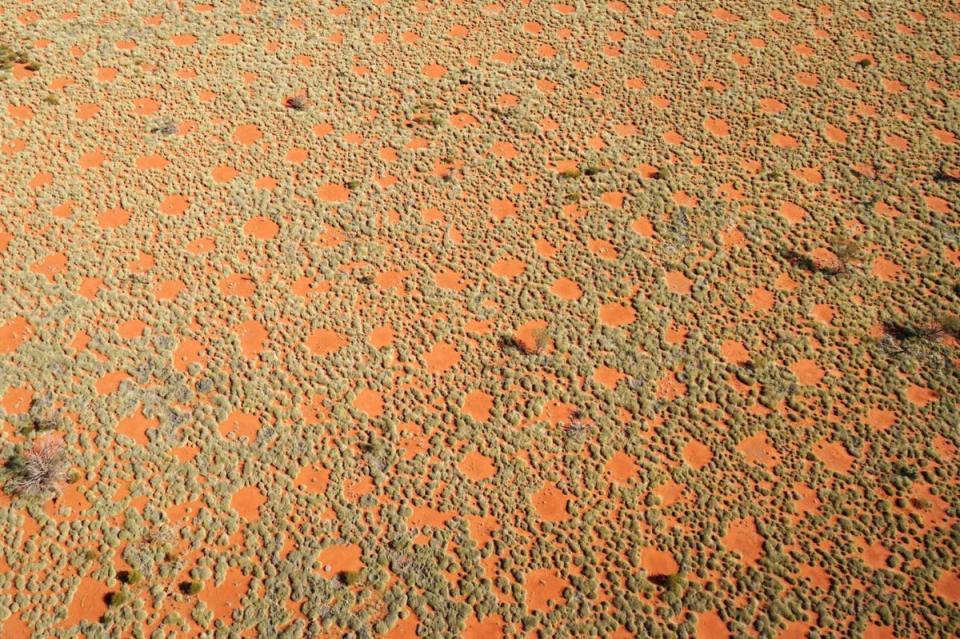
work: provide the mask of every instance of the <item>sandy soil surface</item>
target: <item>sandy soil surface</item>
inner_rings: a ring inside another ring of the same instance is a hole
[[[163,2],[12,0],[0,4],[0,449],[0,635],[5,639],[149,637],[283,638],[724,637],[949,637],[960,632],[958,367],[960,324],[960,3],[947,1],[591,0],[407,0]],[[46,471],[28,478],[30,464],[42,458]]]

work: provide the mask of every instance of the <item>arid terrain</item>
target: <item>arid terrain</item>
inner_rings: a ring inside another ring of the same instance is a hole
[[[340,638],[940,638],[960,634],[960,2],[956,0],[661,0],[331,0],[238,2],[8,0],[0,3],[0,595],[1,639]]]

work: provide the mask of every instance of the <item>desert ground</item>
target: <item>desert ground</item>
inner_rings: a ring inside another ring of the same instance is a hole
[[[934,638],[960,634],[960,413],[960,1],[661,0],[331,0],[237,2],[6,0],[0,8],[0,638],[339,638]]]

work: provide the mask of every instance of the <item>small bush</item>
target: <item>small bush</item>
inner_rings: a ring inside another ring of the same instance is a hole
[[[834,239],[831,243],[831,250],[836,257],[836,263],[825,268],[825,272],[832,274],[839,274],[845,272],[853,261],[859,260],[862,257],[863,249],[862,245],[857,240],[841,236]]]
[[[139,583],[143,580],[143,575],[137,568],[132,570],[123,572],[119,575],[121,580],[125,583],[129,585],[135,585]]]
[[[48,396],[32,399],[28,414],[29,423],[24,430],[33,431],[49,431],[59,429],[63,424],[63,417],[61,411],[55,407],[53,402],[52,397]]]
[[[894,466],[894,472],[897,476],[904,477],[910,480],[916,480],[919,474],[918,469],[914,466],[901,462],[897,462]]]
[[[153,134],[165,135],[166,136],[176,133],[178,126],[171,120],[167,120],[149,127],[149,132]]]
[[[124,590],[123,590],[107,594],[107,604],[111,607],[119,607],[131,600],[128,592]]]
[[[360,578],[360,571],[343,571],[338,574],[338,577],[343,584],[347,586],[351,586],[359,582]]]
[[[29,448],[23,450],[8,461],[7,467],[12,477],[6,484],[6,488],[11,494],[29,498],[46,498],[52,495],[57,497],[61,494],[63,485],[70,477],[68,456],[62,439],[57,436],[49,435],[35,440]]]
[[[583,413],[578,409],[572,412],[567,422],[563,425],[563,432],[566,439],[575,439],[586,433],[589,429],[589,424],[583,421]]]
[[[668,575],[653,575],[649,577],[650,581],[659,587],[667,591],[672,592],[676,591],[680,586],[682,582],[682,576],[680,572]]]
[[[532,354],[542,354],[547,348],[549,344],[549,327],[542,327],[544,328],[539,328],[532,331],[533,345]]]
[[[944,313],[938,319],[938,321],[941,331],[946,334],[952,335],[953,337],[960,338],[960,316]]]
[[[918,322],[905,319],[888,320],[883,323],[884,335],[899,345],[899,352],[905,351],[909,343],[916,343],[931,342],[947,336],[952,336],[960,339],[960,317],[944,313],[939,316],[935,321]]]
[[[199,581],[188,581],[180,584],[180,590],[183,594],[191,596],[197,595],[203,588],[203,583]]]
[[[502,350],[507,352],[512,351],[518,351],[526,355],[542,355],[546,351],[550,341],[549,327],[534,329],[531,333],[532,344],[510,335],[501,335],[499,339],[499,345]]]
[[[941,166],[935,173],[933,177],[934,181],[944,183],[960,183],[960,178],[953,174],[949,173]]]
[[[293,96],[288,98],[285,102],[285,106],[290,109],[297,111],[301,111],[307,109],[307,103],[306,99],[300,96]]]
[[[0,45],[0,70],[10,70],[14,64],[23,64],[31,66],[35,66],[28,59],[25,54],[16,51],[5,45]],[[29,69],[33,70],[37,69]]]
[[[781,257],[787,261],[791,265],[813,273],[821,269],[812,258],[797,251],[792,249],[780,249]]]
[[[506,352],[515,351],[527,352],[527,349],[523,342],[510,335],[501,335],[498,341],[501,349]]]

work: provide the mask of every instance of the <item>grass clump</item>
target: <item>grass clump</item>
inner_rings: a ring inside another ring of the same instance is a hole
[[[106,596],[107,601],[106,603],[111,607],[118,607],[123,605],[131,600],[131,597],[128,591],[122,589],[118,591],[110,593]]]
[[[143,580],[143,576],[142,572],[136,569],[131,569],[133,570],[123,572],[119,575],[122,582],[129,585],[135,585],[139,583]]]
[[[6,484],[6,491],[20,497],[45,499],[51,496],[58,497],[62,491],[62,487],[70,478],[70,463],[62,438],[52,435],[48,435],[37,439],[27,448],[23,449],[7,462],[7,469],[11,477]]]
[[[197,580],[182,582],[179,587],[182,593],[189,596],[194,596],[203,590],[203,583]]]
[[[359,571],[343,571],[338,574],[339,579],[343,585],[350,586],[354,585],[359,582],[361,575]]]

